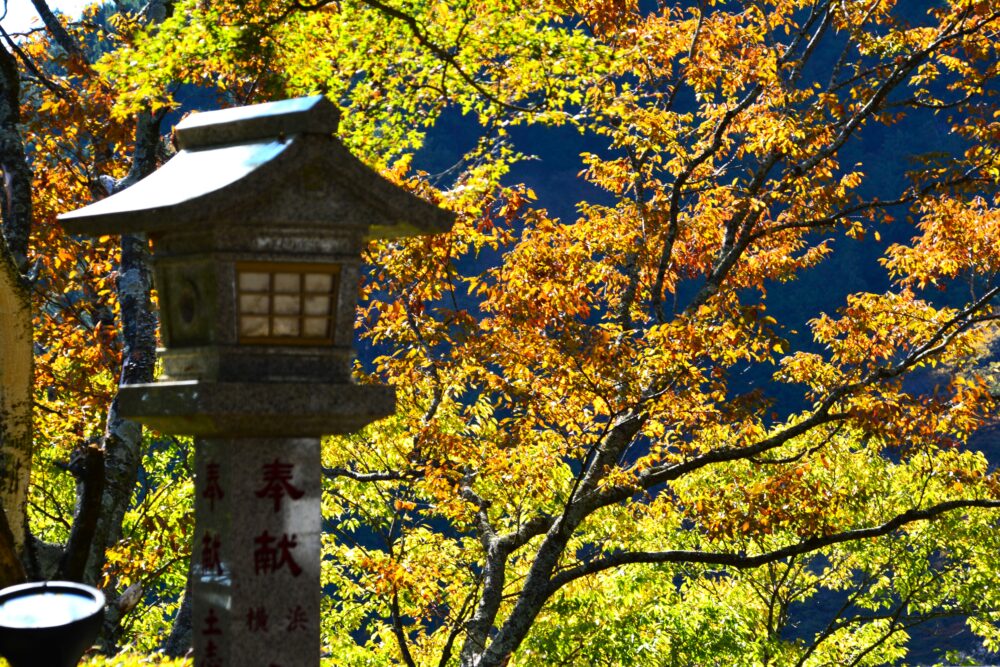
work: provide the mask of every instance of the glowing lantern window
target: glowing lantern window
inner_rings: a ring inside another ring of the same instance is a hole
[[[307,264],[237,263],[237,286],[239,333],[240,342],[245,344],[272,343],[314,345],[332,345],[333,341],[339,279],[339,265]]]

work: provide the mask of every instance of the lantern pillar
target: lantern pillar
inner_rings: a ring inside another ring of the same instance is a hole
[[[228,665],[319,665],[321,487],[319,438],[198,438],[195,449],[196,525],[192,558],[193,640],[197,664],[209,667]]]
[[[321,434],[346,434],[393,412],[395,392],[387,386],[306,383],[174,381],[123,387],[120,396],[122,412],[161,431],[195,433],[195,531],[191,548],[193,642],[196,667],[317,667],[320,657],[321,475]]]

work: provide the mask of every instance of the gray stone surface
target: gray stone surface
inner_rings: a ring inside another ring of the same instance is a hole
[[[231,206],[230,200],[247,202],[255,199],[253,191],[243,190],[242,183],[259,183],[270,165],[299,146],[295,142],[273,140],[224,146],[209,150],[180,152],[151,175],[125,190],[85,207],[59,216],[65,227],[72,232],[92,234],[142,231],[154,232],[185,225],[194,220],[202,221],[210,216],[216,216]]]
[[[321,486],[320,482],[320,439],[200,439],[196,441],[195,509],[197,518],[192,557],[193,625],[197,667],[316,667],[319,663]]]
[[[222,144],[243,142],[270,137],[288,136],[305,133],[333,135],[339,123],[339,110],[322,95],[311,96],[261,104],[193,114],[181,121],[175,128],[175,136],[180,149],[191,149]]]
[[[270,381],[290,383],[297,382],[349,384],[353,358],[351,347],[327,347],[277,348],[273,346],[254,346],[233,344],[198,347],[171,348],[160,353],[164,368],[163,379],[172,381],[181,378],[187,378],[223,382],[247,382],[266,376]]]
[[[384,386],[341,384],[269,383],[224,383],[181,381],[122,386],[119,395],[119,409],[122,415],[166,433],[195,435],[203,437],[268,436],[316,436],[354,432],[369,423],[392,414],[394,407],[394,389]]]
[[[362,250],[368,236],[392,237],[448,231],[455,216],[393,185],[361,163],[333,136],[339,118],[335,106],[321,96],[189,116],[176,128],[181,151],[155,173],[126,190],[59,218],[70,232],[91,234],[148,233],[152,243],[165,349],[160,351],[167,381],[119,388],[119,414],[166,433],[197,435],[193,605],[195,660],[197,667],[314,667],[319,664],[320,471],[319,436],[352,432],[394,411],[393,388],[350,384],[351,346]],[[241,330],[236,273],[246,271],[244,326]],[[326,288],[305,288],[317,274],[339,277]]]

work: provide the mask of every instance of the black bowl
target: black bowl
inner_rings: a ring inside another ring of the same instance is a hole
[[[0,590],[0,654],[6,658],[12,667],[72,667],[77,665],[83,654],[96,638],[103,622],[105,599],[103,594],[95,588],[73,582],[54,581],[19,585]]]

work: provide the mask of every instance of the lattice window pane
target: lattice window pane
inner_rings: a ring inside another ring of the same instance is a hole
[[[269,333],[269,322],[267,317],[249,316],[242,316],[240,322],[240,335],[246,337],[266,337]]]
[[[241,292],[264,292],[269,291],[270,279],[270,275],[263,272],[254,272],[248,271],[239,273],[239,287]]]
[[[280,315],[299,315],[301,304],[299,295],[276,295],[273,299],[273,309],[275,314]]]
[[[269,306],[270,300],[268,295],[264,294],[242,294],[240,297],[240,309],[241,313],[250,314],[260,314],[267,315],[269,311]]]
[[[311,273],[305,275],[305,291],[311,293],[322,293],[329,294],[332,288],[334,275],[330,274],[321,274]]]
[[[238,280],[239,334],[240,342],[255,344],[332,344],[339,282],[339,267],[335,265],[255,263],[237,263]]]
[[[308,317],[304,319],[304,328],[303,335],[307,337],[329,337],[329,319],[325,318],[318,318]]]
[[[331,297],[328,295],[317,296],[319,295],[309,295],[304,298],[304,314],[312,316],[325,316],[329,314],[331,306]]]
[[[279,293],[297,293],[301,291],[300,281],[300,274],[290,273],[276,273],[273,282],[274,288],[274,292]]]

